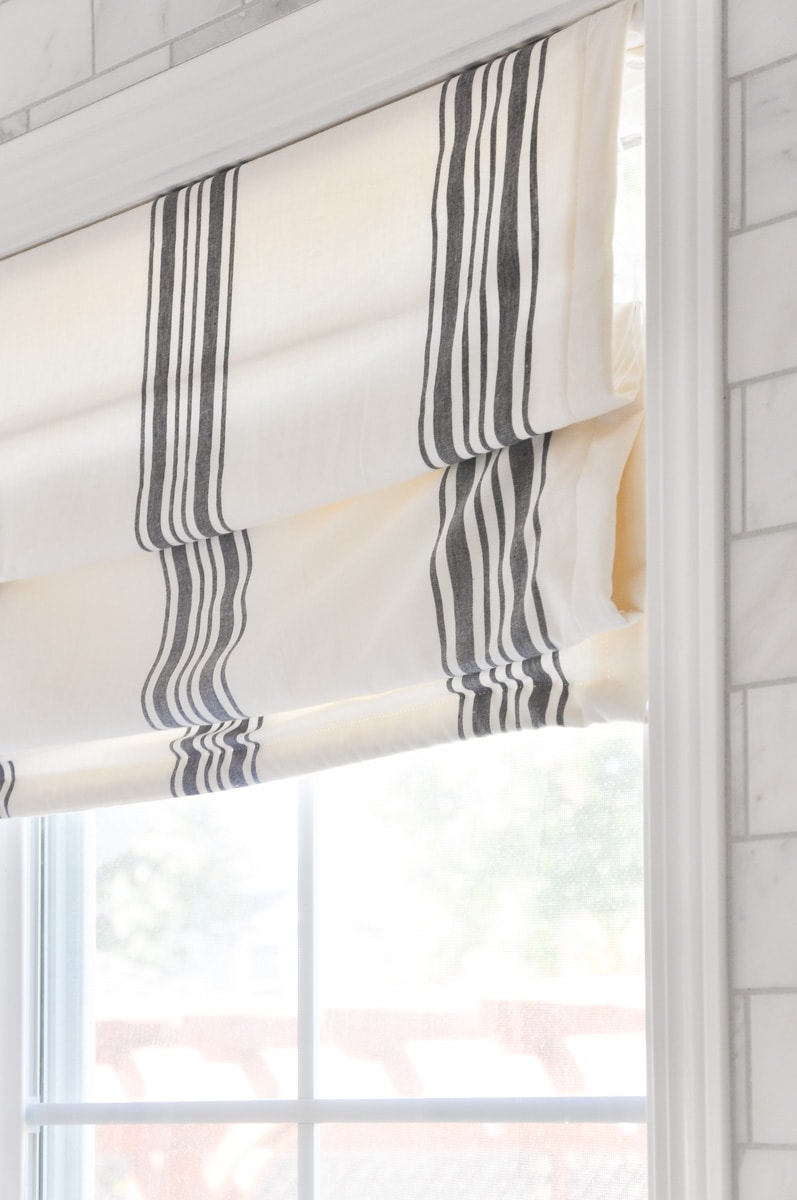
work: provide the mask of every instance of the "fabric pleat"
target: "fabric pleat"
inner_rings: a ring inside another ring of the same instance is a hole
[[[271,154],[191,183],[145,205],[0,263],[0,362],[5,395],[0,430],[0,814],[6,816],[221,790],[442,740],[644,714],[642,481],[639,469],[644,366],[639,306],[614,303],[612,251],[617,181],[617,130],[629,0],[394,103]]]

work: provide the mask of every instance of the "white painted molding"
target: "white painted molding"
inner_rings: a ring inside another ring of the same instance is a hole
[[[23,1126],[22,1115],[28,1095],[28,1037],[32,1035],[28,960],[29,926],[28,836],[32,822],[3,820],[0,824],[0,1188],[2,1195],[14,1200],[25,1195],[30,1163],[31,1135]]]
[[[0,146],[0,257],[107,216],[220,167],[250,158],[441,78],[460,67],[602,6],[594,0],[492,0],[488,4],[446,0],[403,0],[398,4],[368,4],[360,0],[324,0]]]
[[[649,953],[648,992],[650,1163],[652,1200],[727,1200],[732,1194],[730,1129],[724,758],[724,688],[722,356],[722,206],[721,0],[646,0],[647,61],[649,510],[648,517],[650,645],[649,803],[647,824]]]

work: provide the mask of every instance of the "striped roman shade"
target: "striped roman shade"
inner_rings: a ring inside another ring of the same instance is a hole
[[[642,716],[644,703],[640,444],[642,367],[639,313],[614,301],[612,257],[621,76],[630,3],[624,2],[437,85],[255,161],[235,167],[0,263],[0,670],[0,809],[9,816],[221,789],[448,739],[529,727]]]

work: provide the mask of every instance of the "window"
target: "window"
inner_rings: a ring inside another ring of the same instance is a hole
[[[655,1196],[694,1199],[728,1194],[721,742],[720,460],[718,364],[720,340],[719,7],[647,0],[649,321],[651,625],[651,780],[647,838],[650,978],[652,1185]],[[2,201],[4,253],[127,205],[171,183],[280,142],[432,78],[468,59],[497,48],[589,6],[570,4],[555,9],[507,1],[500,10],[436,0],[434,8],[407,3],[371,30],[353,0],[330,17],[323,2],[290,19],[299,42],[291,51],[288,21],[224,49],[122,98],[11,143],[0,152],[11,186]],[[23,845],[27,831],[8,823],[0,836],[3,987],[0,1053],[3,1080],[0,1155],[10,1195],[22,1192],[21,1113],[32,1088],[21,1072],[25,1046],[19,1041],[31,1008],[24,987],[22,923],[30,904],[30,881],[25,879]],[[164,85],[179,89],[185,79],[206,110],[193,103],[185,117],[164,103]],[[265,80],[260,61],[270,38],[278,68]],[[242,85],[232,97],[224,83],[232,69]],[[335,62],[339,89],[319,68]],[[294,104],[286,90],[292,73],[299,85]],[[267,113],[282,115],[264,132]],[[158,112],[158,139],[152,137],[154,110]]]
[[[179,1196],[350,1200],[358,1195],[464,1197],[543,1195],[638,1200],[646,1196],[644,1114],[644,946],[642,886],[642,730],[630,725],[499,737],[421,751],[237,793],[50,818],[44,820],[42,911],[42,1131],[39,1149],[43,1200],[177,1200]],[[96,1121],[96,1128],[49,1123],[53,1104],[57,1121]]]

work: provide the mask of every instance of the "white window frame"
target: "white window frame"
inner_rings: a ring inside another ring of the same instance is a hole
[[[648,490],[650,718],[647,830],[649,1125],[651,1200],[723,1200],[731,1195],[728,1006],[725,905],[724,685],[722,359],[723,204],[722,199],[721,0],[646,0],[648,324]],[[138,203],[173,185],[287,142],[440,77],[460,66],[600,6],[592,0],[404,0],[400,6],[364,0],[324,0],[0,147],[0,256]],[[26,1160],[25,1101],[35,1089],[25,1074],[34,1017],[26,929],[35,891],[26,848],[36,823],[0,822],[0,1159],[4,1197],[21,1198],[30,1161]]]

